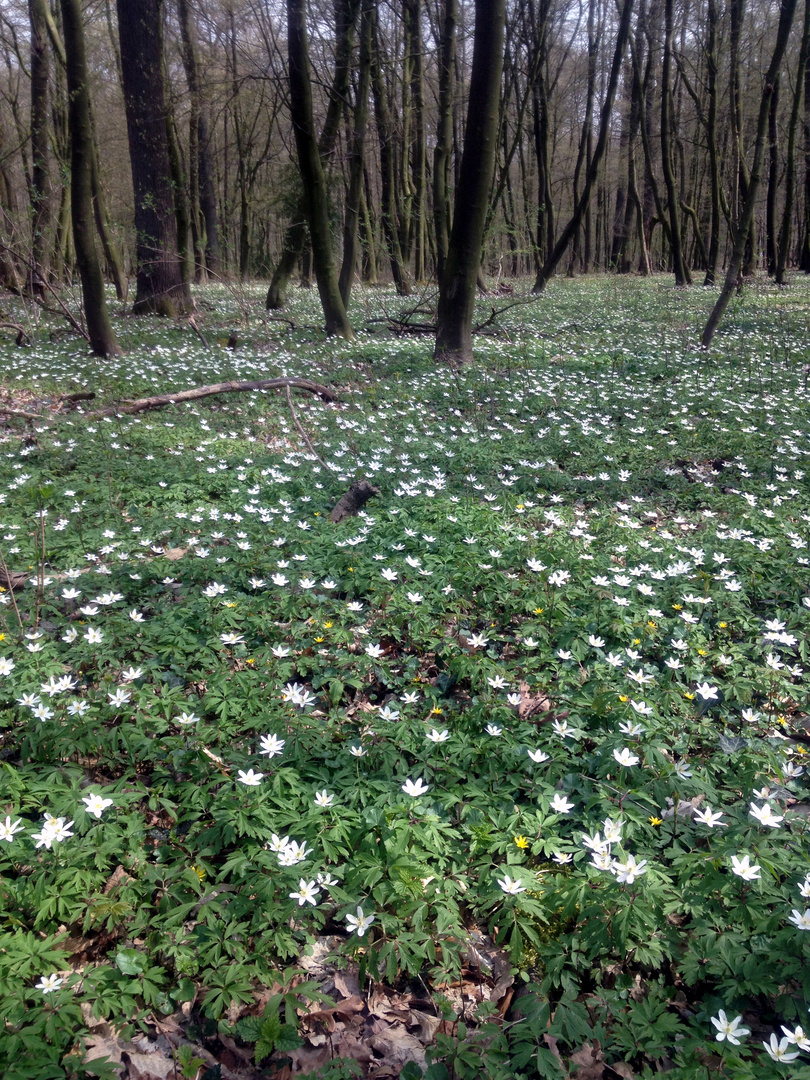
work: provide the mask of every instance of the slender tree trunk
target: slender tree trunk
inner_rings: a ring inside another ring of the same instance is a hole
[[[673,0],[665,0],[665,26],[661,89],[661,127],[660,131],[662,154],[662,168],[667,194],[670,240],[675,281],[677,286],[686,286],[691,284],[691,277],[683,254],[680,224],[680,209],[672,160],[672,143],[673,139],[672,122],[671,79],[673,28]]]
[[[406,0],[409,17],[409,44],[413,57],[413,67],[411,77],[411,96],[413,104],[413,143],[411,153],[411,183],[413,195],[410,224],[411,231],[410,248],[413,258],[414,279],[419,282],[424,282],[427,276],[426,197],[427,173],[427,159],[424,98],[424,45],[421,32],[422,0]]]
[[[127,292],[127,282],[120,254],[111,233],[108,212],[103,187],[101,183],[95,127],[91,115],[92,145],[91,177],[93,208],[97,233],[102,246],[108,273],[115,287],[117,299],[121,301],[125,300]]]
[[[717,116],[717,13],[716,0],[707,0],[707,42],[705,53],[707,72],[707,113],[706,134],[709,159],[710,197],[710,214],[709,245],[704,282],[704,286],[712,286],[715,282],[719,252],[721,212],[720,175],[718,147]]]
[[[192,212],[196,220],[195,231],[198,238],[196,257],[198,273],[208,270],[217,277],[221,272],[221,261],[218,218],[213,178],[214,174],[210,144],[208,106],[204,99],[199,67],[196,26],[187,0],[177,0],[182,48],[182,58],[189,94],[189,170]]]
[[[47,0],[29,0],[30,42],[30,109],[32,262],[29,278],[29,288],[36,294],[43,294],[43,282],[49,277],[49,262],[51,203],[50,181],[48,164],[49,158],[49,52],[47,42]]]
[[[92,350],[95,355],[105,357],[121,353],[108,317],[103,277],[95,249],[92,188],[93,161],[95,155],[81,9],[81,0],[61,0],[61,5],[66,61],[66,74],[69,99],[69,122],[71,145],[71,205],[73,234],[77,263],[81,280],[85,316]]]
[[[453,99],[456,31],[458,15],[457,10],[457,0],[445,0],[438,54],[438,84],[439,90],[437,135],[433,158],[433,206],[436,252],[436,271],[438,280],[442,281],[449,243],[451,215],[450,200],[450,157],[453,140]]]
[[[776,222],[779,179],[778,112],[779,104],[780,80],[777,76],[770,102],[768,125],[768,182],[766,196],[766,265],[768,274],[772,276],[776,274],[777,258],[777,226]]]
[[[394,130],[389,109],[385,84],[383,80],[377,14],[375,9],[372,15],[372,46],[371,81],[379,143],[380,163],[380,177],[382,193],[381,218],[393,278],[398,295],[409,295],[412,290],[400,243],[400,224],[396,201],[394,147]]]
[[[339,289],[344,306],[348,311],[351,288],[357,263],[358,231],[363,193],[366,127],[367,127],[371,61],[371,0],[363,0],[361,15],[359,67],[357,89],[350,146],[350,175],[344,215],[343,257],[339,278]]]
[[[190,297],[182,279],[172,187],[166,124],[167,115],[162,74],[162,0],[117,0],[125,107],[134,193],[137,254],[137,284],[134,314],[153,313],[172,316],[190,306]]]
[[[620,20],[609,79],[601,112],[598,139],[585,180],[584,188],[573,214],[536,277],[533,289],[534,294],[542,293],[549,278],[559,263],[582,220],[593,189],[607,144],[613,105],[623,58],[629,35],[633,4],[633,0],[625,0]]]
[[[704,349],[709,347],[732,294],[736,288],[753,220],[755,203],[762,174],[764,151],[771,97],[774,91],[789,36],[797,0],[781,0],[779,22],[774,50],[765,78],[760,102],[752,166],[749,174],[746,199],[736,232],[731,256],[722,289],[703,331],[702,342]]]
[[[290,109],[306,206],[315,273],[328,335],[339,335],[351,340],[353,333],[340,293],[330,231],[328,198],[325,177],[313,120],[305,0],[287,0]]]
[[[318,142],[318,149],[323,169],[328,171],[335,149],[340,128],[340,122],[348,92],[357,17],[361,0],[337,0],[335,5],[336,19],[336,55],[335,68],[326,115]],[[306,196],[302,194],[302,199],[285,233],[281,256],[272,277],[266,300],[267,310],[277,310],[283,307],[290,279],[303,247],[306,234],[304,223],[307,219]]]
[[[804,156],[803,169],[804,174],[803,239],[800,260],[800,269],[806,274],[810,273],[810,62],[805,64],[804,81],[803,138],[803,152]]]
[[[502,68],[506,0],[476,0],[474,44],[464,145],[456,194],[450,242],[440,286],[434,357],[460,362],[472,359],[472,322],[487,210],[487,199],[493,175],[497,148],[498,110]]]
[[[778,247],[775,284],[784,285],[790,239],[791,225],[795,196],[795,148],[800,108],[810,46],[810,0],[805,0],[802,35],[797,67],[796,83],[793,96],[788,132],[785,197]]]

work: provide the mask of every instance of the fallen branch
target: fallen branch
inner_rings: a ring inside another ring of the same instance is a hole
[[[23,345],[26,341],[30,345],[30,337],[26,330],[19,324],[12,322],[0,322],[0,328],[5,329],[9,329],[17,332],[16,343],[18,347]]]
[[[133,414],[169,405],[191,401],[219,394],[278,389],[290,387],[307,391],[321,397],[323,401],[334,402],[339,400],[338,395],[326,386],[306,379],[281,377],[272,379],[240,382],[230,381],[199,387],[171,394],[154,396],[137,400],[133,402],[126,402],[87,414],[87,419],[93,420],[107,416]]]

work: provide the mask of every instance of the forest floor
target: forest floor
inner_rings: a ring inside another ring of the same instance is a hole
[[[282,320],[265,317],[262,286],[198,288],[196,325],[115,315],[125,356],[101,364],[53,318],[4,298],[5,315],[28,330],[29,347],[6,346],[0,405],[42,418],[0,417],[0,569],[17,587],[0,592],[0,1065],[7,1080],[88,1076],[204,1080],[263,1077],[546,1078],[810,1078],[810,879],[806,672],[810,642],[810,280],[745,288],[708,353],[697,347],[714,292],[674,289],[670,279],[554,281],[543,298],[490,314],[528,296],[481,300],[476,363],[456,371],[432,363],[430,336],[403,331],[403,322],[428,322],[429,294],[408,301],[372,288],[355,298],[356,342],[323,339],[314,293],[296,289]],[[340,400],[269,390],[215,397],[134,415],[92,415],[124,401],[220,381],[296,376],[327,385]],[[361,514],[333,525],[330,509],[359,478],[380,489]],[[95,391],[68,411],[59,394]]]

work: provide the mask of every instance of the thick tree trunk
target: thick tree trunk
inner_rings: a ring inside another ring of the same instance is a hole
[[[182,279],[172,187],[166,124],[167,115],[162,74],[162,0],[117,0],[124,97],[134,194],[137,255],[137,283],[134,314],[153,313],[172,316],[190,306],[190,297]]]
[[[316,279],[328,335],[339,335],[351,340],[353,333],[340,293],[330,231],[328,198],[324,173],[313,120],[306,23],[306,0],[287,0],[290,108],[306,205]]]
[[[95,355],[104,357],[121,353],[107,314],[103,277],[95,249],[92,186],[93,164],[95,152],[91,119],[87,67],[82,23],[81,0],[61,0],[61,5],[66,61],[66,74],[69,99],[69,123],[71,143],[71,203],[73,234],[76,258],[81,280],[85,315],[92,350]]]
[[[702,342],[704,349],[709,347],[732,294],[737,285],[753,221],[754,209],[763,167],[764,149],[770,109],[770,102],[778,77],[783,56],[786,48],[797,0],[781,0],[779,24],[773,54],[765,77],[760,103],[752,165],[748,177],[746,200],[736,230],[732,252],[722,289],[703,331]]]
[[[497,145],[498,111],[502,65],[506,0],[475,0],[475,31],[466,129],[449,246],[443,274],[440,282],[435,357],[457,362],[472,360],[472,320],[487,212],[487,198],[493,176]]]

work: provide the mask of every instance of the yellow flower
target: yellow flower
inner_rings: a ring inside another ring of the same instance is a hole
[[[651,816],[648,820],[652,826],[657,826],[663,824],[662,820],[656,816]]]
[[[516,505],[516,509],[523,509],[524,507],[522,503]]]
[[[249,658],[245,661],[247,665],[251,665],[255,664],[255,659],[253,658]]]
[[[720,628],[724,629],[728,627],[726,626],[729,625],[725,622],[721,622],[718,624]]]
[[[634,645],[638,645],[641,644],[641,639],[636,638],[632,640]]]
[[[619,695],[619,700],[625,704],[628,700],[628,696],[626,695]]]
[[[539,615],[543,613],[544,609],[542,607],[538,607],[533,610],[534,615]]]
[[[803,746],[799,745],[795,747],[795,752],[800,755],[805,755],[808,751]]]
[[[206,871],[202,868],[196,865],[191,868],[198,877],[200,881],[204,880],[206,876]]]
[[[352,567],[348,567],[348,572],[354,572],[354,568]]]
[[[657,625],[654,621],[650,620],[648,620],[647,624],[648,628],[653,629],[654,629],[658,626]]]
[[[323,642],[325,640],[323,636],[319,636],[314,638],[314,642],[319,644]]]
[[[443,709],[435,705],[431,710],[430,715],[443,715]]]
[[[689,700],[693,700],[695,695],[693,693],[689,692],[685,692],[684,694],[685,698]]]
[[[5,633],[0,633],[0,641],[4,641],[6,638],[6,637]]]
[[[331,621],[323,623],[324,629],[328,629],[332,628],[333,624]]]
[[[225,606],[232,609],[232,608],[236,608],[237,606],[236,602],[226,602]]]
[[[529,845],[528,838],[522,835],[517,836],[513,836],[513,840],[516,846],[520,849],[526,849]]]
[[[673,610],[678,611],[682,610],[682,605],[676,604],[672,604]]]
[[[706,656],[707,654],[707,650],[703,649],[698,649],[697,651],[699,656]]]

